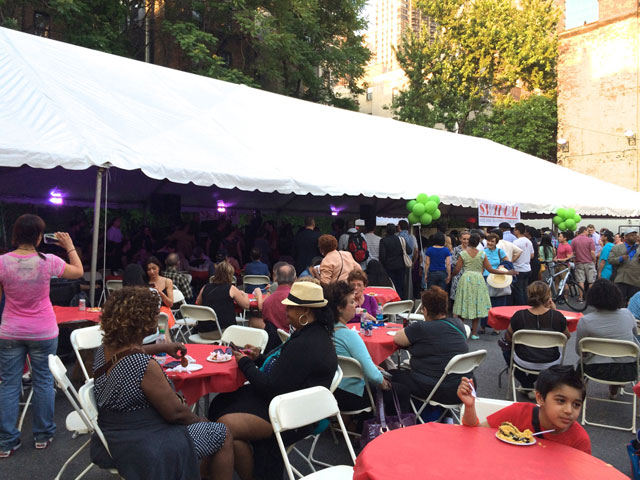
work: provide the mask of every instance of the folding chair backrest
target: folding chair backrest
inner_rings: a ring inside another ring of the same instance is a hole
[[[173,296],[174,304],[181,303],[185,302],[185,298],[182,292],[174,286],[173,292]]]
[[[79,389],[79,397],[82,409],[84,411],[87,418],[91,423],[93,429],[103,444],[109,455],[111,455],[106,439],[97,422],[98,415],[97,404],[94,391],[94,380],[90,379]]]
[[[227,327],[223,333],[221,339],[222,342],[227,343],[232,342],[238,346],[243,347],[247,345],[259,346],[263,354],[269,339],[267,332],[264,330],[255,328],[236,325],[232,325]]]
[[[617,358],[622,357],[633,357],[637,359],[640,357],[640,347],[635,342],[619,340],[599,338],[589,337],[585,337],[580,340],[579,344],[579,348],[582,353],[589,353],[605,357]]]
[[[281,329],[277,329],[277,333],[282,343],[285,343],[290,337],[290,333],[286,332],[286,331]]]
[[[63,363],[57,355],[49,354],[48,359],[49,368],[59,389],[63,392],[81,419],[90,431],[94,431],[92,425],[82,409],[80,401],[79,394],[67,376],[67,370]]]
[[[217,316],[214,310],[209,307],[204,306],[190,305],[184,304],[180,306],[180,312],[184,318],[188,318],[199,321],[217,321]]]
[[[477,397],[475,403],[476,413],[480,423],[486,421],[487,417],[496,412],[506,407],[511,405],[513,402],[505,400],[493,399],[487,398],[483,398]],[[463,406],[461,412],[460,418],[462,418],[464,414],[465,407]]]
[[[343,378],[343,372],[340,366],[339,364],[333,378],[329,389],[331,393],[335,392],[341,382]]]
[[[255,286],[269,284],[271,281],[269,277],[265,275],[245,275],[243,278],[243,285],[257,285]]]
[[[338,355],[338,364],[341,369],[343,373],[343,378],[357,378],[364,379],[364,374],[363,369],[360,363],[357,359],[351,357],[343,356]]]
[[[396,314],[407,313],[411,313],[413,306],[413,300],[403,300],[401,301],[393,302],[389,302],[383,305],[382,310],[383,315]]]
[[[99,325],[97,325],[74,330],[73,330],[70,337],[70,340],[75,353],[86,380],[91,379],[84,364],[80,351],[83,350],[98,348],[102,343],[104,333],[101,329]]]
[[[420,299],[417,303],[413,313],[418,314],[422,314],[422,302]]]
[[[166,332],[168,329],[169,318],[168,314],[164,312],[160,312],[158,315],[158,330],[163,330]]]
[[[463,324],[465,331],[467,339],[469,338],[471,333],[471,329],[467,324]]]
[[[106,287],[109,294],[117,290],[119,290],[123,288],[123,281],[121,280],[107,280],[106,283]]]
[[[445,374],[463,374],[471,372],[482,363],[487,354],[487,350],[477,350],[469,353],[456,355],[449,361],[445,368]]]
[[[563,348],[566,346],[567,338],[563,333],[559,332],[536,330],[518,330],[513,334],[512,341],[513,345],[518,344],[536,348],[546,348],[559,347]]]

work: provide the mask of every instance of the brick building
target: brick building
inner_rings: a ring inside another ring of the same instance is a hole
[[[638,155],[637,135],[640,118],[639,102],[640,62],[640,8],[637,0],[557,0],[564,14],[560,22],[558,72],[558,163],[569,168],[635,190],[640,190],[640,159]]]

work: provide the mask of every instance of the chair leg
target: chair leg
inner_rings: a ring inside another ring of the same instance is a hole
[[[498,384],[499,388],[502,388],[502,375],[506,373],[508,373],[508,367],[505,367],[504,369],[500,371],[498,378]]]
[[[30,390],[26,400],[24,404],[24,407],[21,413],[17,427],[18,430],[21,431],[26,415],[28,409],[31,404],[31,402],[33,394],[33,385]]]
[[[87,467],[77,476],[75,480],[77,480],[81,479],[84,475],[90,471],[95,464],[93,463],[92,463]]]
[[[90,437],[73,455],[71,455],[63,465],[54,480],[59,480],[70,462],[78,455],[79,455],[84,448],[90,443],[91,439]],[[93,465],[93,463],[91,463],[86,471],[88,471]]]

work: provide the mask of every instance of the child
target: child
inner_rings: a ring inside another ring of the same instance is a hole
[[[552,429],[556,432],[544,434],[537,437],[564,444],[591,454],[591,446],[589,436],[582,426],[577,422],[586,392],[583,380],[573,367],[558,365],[545,370],[541,371],[536,383],[536,397],[537,405],[525,402],[521,403],[517,402],[488,416],[485,422],[480,423],[476,413],[475,404],[471,381],[463,376],[457,393],[465,408],[462,424],[471,427],[479,426],[484,427],[498,428],[503,422],[510,422],[520,430],[530,429],[533,433]]]

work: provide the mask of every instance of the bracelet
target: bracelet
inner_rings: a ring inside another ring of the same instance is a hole
[[[461,422],[463,426],[472,427],[476,427],[478,426],[480,422],[478,417],[476,415],[476,423],[473,425],[466,424],[464,421],[464,418],[461,419]]]
[[[74,251],[76,251],[76,249],[74,248],[66,252],[69,254]]]

